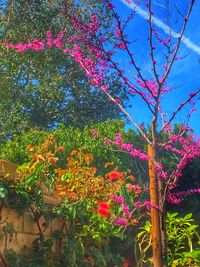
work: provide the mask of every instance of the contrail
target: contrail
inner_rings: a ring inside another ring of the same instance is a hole
[[[158,27],[162,29],[165,33],[170,35],[175,38],[179,38],[180,37],[180,33],[177,33],[155,16],[152,16],[152,23],[153,23]],[[145,19],[149,19],[149,13],[141,8],[130,0],[120,0],[121,2],[130,8],[134,10],[135,10],[135,12]],[[190,49],[194,52],[200,55],[200,47],[192,42],[188,37],[184,36],[182,38],[182,42]]]

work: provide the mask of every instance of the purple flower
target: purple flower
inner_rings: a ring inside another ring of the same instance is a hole
[[[126,226],[128,224],[128,220],[120,217],[119,217],[115,219],[114,224],[120,226]]]
[[[116,202],[120,204],[124,203],[125,201],[123,197],[122,196],[112,195],[110,197],[111,201],[112,199],[115,203]]]

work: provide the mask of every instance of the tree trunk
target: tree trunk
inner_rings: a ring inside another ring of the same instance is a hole
[[[161,235],[162,251],[162,255],[163,267],[168,267],[168,264],[167,249],[166,232],[166,227],[165,225],[166,213],[164,209],[162,211],[161,209],[160,220],[160,227]]]
[[[152,233],[151,231],[152,237],[152,241],[153,259],[153,263],[154,267],[163,267],[162,258],[162,249],[161,234],[160,219],[159,208],[158,210],[159,204],[159,197],[158,182],[156,172],[153,168],[154,167],[155,157],[155,149],[152,145],[148,144],[149,165],[149,169],[150,187],[150,199],[152,207],[151,208],[151,215]]]

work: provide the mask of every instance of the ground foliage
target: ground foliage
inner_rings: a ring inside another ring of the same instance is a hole
[[[166,229],[168,249],[168,258],[169,266],[176,267],[188,266],[194,267],[198,267],[200,263],[200,252],[199,248],[200,242],[199,225],[197,225],[192,217],[192,213],[189,213],[182,217],[179,213],[167,213],[166,220]],[[137,260],[138,262],[138,266],[148,266],[152,264],[151,247],[151,224],[148,220],[143,227],[141,227],[138,232],[137,237],[138,248],[140,252],[140,256]]]
[[[48,221],[57,216],[65,219],[71,230],[64,234],[64,248],[60,258],[51,258],[55,267],[64,264],[71,266],[80,266],[81,262],[86,261],[96,262],[97,266],[103,266],[110,262],[114,263],[117,258],[121,263],[123,257],[141,262],[140,257],[144,254],[138,254],[137,249],[133,255],[135,244],[134,237],[139,231],[138,218],[143,222],[149,219],[148,209],[140,204],[136,218],[131,219],[122,239],[123,228],[116,228],[108,219],[111,213],[122,217],[118,204],[112,205],[105,209],[105,204],[98,206],[98,199],[107,201],[110,195],[117,192],[127,200],[131,208],[134,204],[131,199],[137,196],[132,191],[130,199],[129,192],[121,190],[130,184],[135,185],[140,181],[140,185],[144,190],[147,185],[145,176],[146,164],[142,165],[143,172],[137,173],[137,167],[138,162],[136,158],[132,158],[126,153],[113,145],[106,145],[104,138],[114,139],[119,132],[123,135],[123,140],[127,142],[134,140],[135,147],[143,149],[144,145],[137,133],[130,130],[124,130],[124,121],[108,121],[82,130],[77,128],[61,126],[57,129],[49,131],[33,130],[29,132],[24,132],[21,136],[17,136],[1,145],[1,157],[20,165],[19,171],[20,179],[13,183],[5,179],[1,185],[1,196],[4,200],[4,205],[16,210],[21,214],[34,203],[39,209],[33,211],[36,220],[43,214]],[[44,240],[40,232],[38,239],[34,242],[31,254],[26,259],[8,250],[6,256],[10,261],[17,262],[18,266],[27,260],[27,266],[46,264],[51,254],[52,240],[63,237],[63,233],[56,232],[50,240]],[[176,248],[172,245],[169,255],[170,259],[176,262],[198,261],[198,251],[194,250],[192,256],[186,253],[192,247],[186,248],[186,237],[179,233],[180,242],[174,232],[168,235],[169,243],[174,243],[173,238],[177,240]],[[57,195],[63,202],[55,208],[50,207],[44,203],[42,189],[38,190],[42,185],[46,186],[49,190],[56,189]],[[169,223],[173,224],[170,231],[177,230],[182,219],[176,214]],[[193,168],[193,174],[190,169],[186,170],[186,181],[198,174],[198,169]],[[10,236],[14,233],[11,224],[4,229],[6,234]],[[146,199],[147,195],[143,193],[140,197],[141,203]],[[193,210],[198,209],[198,199],[197,203],[193,202]],[[145,253],[144,243],[140,241],[140,245]],[[147,257],[151,255],[148,249],[144,256]],[[148,231],[148,222],[142,231]],[[191,225],[192,230],[193,221],[188,221]],[[186,208],[182,214],[186,215]],[[162,156],[168,158],[168,154]],[[168,161],[169,167],[172,162]],[[185,188],[177,188],[181,190]]]

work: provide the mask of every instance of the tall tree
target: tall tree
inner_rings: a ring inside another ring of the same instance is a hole
[[[97,92],[89,87],[87,79],[77,63],[73,62],[71,58],[62,53],[57,49],[42,51],[38,54],[34,52],[30,52],[22,56],[13,51],[6,49],[1,44],[0,49],[1,62],[0,65],[0,115],[0,134],[5,137],[10,136],[14,133],[19,133],[23,130],[36,127],[44,129],[54,127],[59,123],[81,127],[93,123],[102,121],[108,119],[115,119],[121,116],[114,104],[110,101],[104,98],[101,91]],[[12,1],[5,1],[1,8],[0,22],[1,28],[1,43],[7,42],[13,39],[15,43],[45,36],[46,31],[51,30],[56,33],[62,28],[65,30],[66,36],[71,36],[74,29],[70,26],[72,8],[79,12],[80,7],[69,2],[61,0],[53,1],[48,0],[44,1],[37,1],[33,0],[27,1],[18,0]],[[121,91],[122,85],[116,78],[107,80],[112,88],[114,94],[125,99],[125,95]],[[103,25],[102,31],[106,32],[106,25]],[[87,12],[82,9],[82,17]]]

